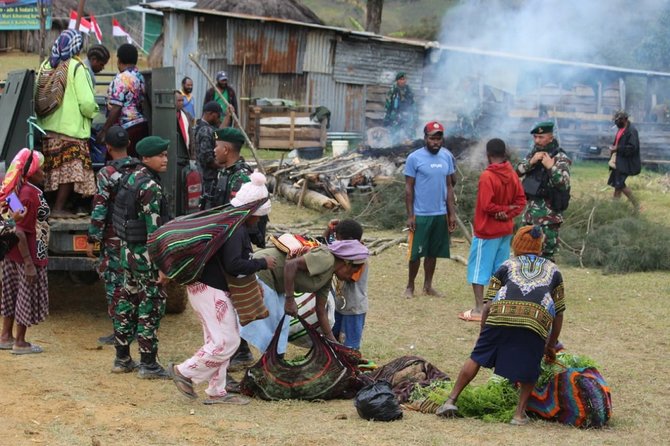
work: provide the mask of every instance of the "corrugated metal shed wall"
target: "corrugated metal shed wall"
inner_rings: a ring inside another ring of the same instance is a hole
[[[318,73],[325,73],[329,74],[333,72],[333,64],[335,48],[335,33],[327,31],[315,31],[313,30],[308,32],[303,66],[303,70],[307,72]]]
[[[184,76],[188,76],[192,78],[194,82],[194,89],[193,93],[196,99],[196,114],[200,115],[201,109],[201,101],[204,96],[206,88],[206,81],[203,75],[197,69],[191,61],[188,54],[192,53],[197,54],[198,50],[198,29],[197,16],[181,14],[164,14],[164,34],[165,42],[163,56],[163,66],[167,67],[170,66],[175,66],[175,88],[181,88],[180,82]]]
[[[394,44],[364,40],[342,40],[336,44],[333,75],[336,81],[345,83],[369,85],[376,84],[389,84],[393,82],[395,73],[404,70],[413,86],[421,82],[424,61],[424,53],[422,49]]]
[[[338,132],[345,131],[360,131],[364,130],[365,114],[365,91],[363,86],[349,85],[335,81],[331,75],[320,73],[308,73],[306,85],[307,94],[306,101],[309,105],[321,105],[327,107],[331,112],[330,131]],[[352,86],[357,91],[351,91]]]
[[[282,26],[281,25],[266,25],[263,30],[263,40],[262,44],[264,48],[263,60],[261,66],[261,73],[293,73],[302,74],[306,43],[306,31],[297,27]]]
[[[226,53],[230,64],[236,65],[251,64],[261,64],[263,60],[263,24],[257,22],[216,18],[215,20],[222,25],[227,21],[227,40]]]

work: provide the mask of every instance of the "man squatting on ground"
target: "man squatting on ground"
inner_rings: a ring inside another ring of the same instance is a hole
[[[157,362],[158,340],[156,334],[165,311],[166,295],[162,286],[168,279],[150,259],[146,243],[148,236],[169,219],[167,202],[163,193],[159,174],[167,171],[169,141],[156,136],[148,136],[137,143],[136,150],[141,159],[142,167],[129,175],[118,191],[114,206],[113,219],[114,229],[122,241],[120,258],[124,273],[124,287],[115,306],[114,327],[116,342],[116,358],[112,369],[112,373],[125,373],[133,371],[136,366],[130,355],[130,344],[136,335],[141,358],[138,377],[146,379],[165,379],[170,378],[164,368]]]
[[[441,297],[440,293],[432,287],[432,283],[437,257],[449,258],[449,233],[456,229],[456,213],[453,176],[455,169],[453,156],[443,145],[444,126],[437,122],[429,122],[424,128],[425,147],[412,152],[407,159],[405,167],[405,198],[408,217],[407,224],[410,232],[409,239],[409,277],[404,296],[411,299],[414,295],[414,284],[420,265],[420,258],[425,256],[424,267],[425,274],[423,289],[424,294]]]

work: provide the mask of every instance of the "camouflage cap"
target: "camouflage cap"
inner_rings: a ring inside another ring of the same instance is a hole
[[[222,128],[215,131],[215,140],[220,141],[224,141],[233,143],[237,143],[241,145],[245,143],[245,138],[241,131],[236,128],[228,127],[226,128]]]
[[[395,79],[396,81],[402,78],[404,78],[406,77],[406,73],[402,71],[398,71],[395,77]]]
[[[150,157],[158,155],[167,150],[169,145],[170,141],[162,138],[158,136],[149,136],[144,138],[138,142],[135,148],[138,155],[146,157]]]
[[[530,132],[530,134],[542,134],[553,133],[554,127],[554,122],[550,121],[543,121],[535,124],[535,125]]]

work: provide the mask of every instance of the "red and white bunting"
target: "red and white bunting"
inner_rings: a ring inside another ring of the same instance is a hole
[[[128,33],[123,29],[118,21],[114,18],[112,19],[113,31],[113,36],[118,37],[126,37],[126,39],[128,43],[132,43],[132,39]]]
[[[102,33],[97,21],[95,17],[92,13],[90,16],[91,27],[99,44],[103,43],[102,42]]]
[[[91,29],[91,23],[83,17],[80,19],[79,30],[80,32],[88,34]],[[68,25],[68,29],[75,29],[76,22],[78,15],[74,10],[71,10],[69,23]]]

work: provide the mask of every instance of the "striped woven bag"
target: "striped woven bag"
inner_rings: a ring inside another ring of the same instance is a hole
[[[42,64],[37,74],[35,84],[34,107],[36,115],[40,117],[44,117],[48,115],[61,105],[67,84],[68,71],[70,59],[66,61],[60,62],[56,68],[52,68],[49,64],[48,60]]]
[[[178,217],[161,226],[148,237],[147,247],[152,260],[164,274],[172,280],[184,285],[190,284],[198,280],[206,263],[228,239],[233,232],[254,212],[264,203],[265,199],[239,207],[222,206]]]

